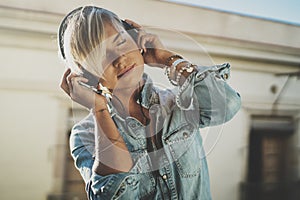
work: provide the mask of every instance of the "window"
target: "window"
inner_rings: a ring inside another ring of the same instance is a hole
[[[292,157],[296,154],[292,153],[296,148],[292,148],[293,144],[294,126],[293,119],[288,117],[270,117],[254,116],[252,122],[249,138],[248,170],[246,183],[242,184],[242,199],[248,200],[249,199],[262,200],[293,199],[293,181],[293,176],[291,168],[293,164],[298,164],[291,161],[296,160]]]

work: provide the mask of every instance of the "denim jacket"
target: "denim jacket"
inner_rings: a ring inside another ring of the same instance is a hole
[[[162,90],[154,86],[150,78],[144,74],[146,81],[141,94],[142,98],[141,105],[149,109],[153,128],[162,147],[149,150],[147,142],[147,128],[133,117],[122,118],[111,104],[111,115],[130,152],[134,164],[129,172],[125,172],[101,176],[92,170],[94,160],[93,155],[95,151],[94,126],[94,119],[92,113],[73,127],[70,139],[70,149],[77,168],[85,181],[87,194],[90,199],[122,199],[126,200],[137,199],[196,199],[207,200],[211,199],[208,169],[199,128],[222,124],[228,121],[237,113],[241,104],[240,95],[225,82],[229,78],[230,65],[227,63],[208,67],[198,66],[181,86],[173,89]]]

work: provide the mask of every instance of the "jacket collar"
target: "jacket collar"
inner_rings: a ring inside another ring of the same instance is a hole
[[[159,103],[158,96],[158,95],[156,92],[154,87],[153,86],[153,82],[149,75],[145,73],[144,73],[142,77],[144,81],[144,84],[141,91],[141,105],[147,109],[149,109],[151,105],[152,105],[155,103]],[[110,110],[111,116],[115,116],[116,112],[116,111],[111,102],[108,103]],[[140,100],[138,99],[137,98],[137,103],[140,104]]]
[[[154,94],[156,94],[153,86],[153,82],[149,75],[148,76],[145,72],[143,75],[144,83],[144,85],[141,92],[142,102],[141,100],[141,105],[146,108],[149,109],[152,104],[155,103],[155,98],[153,97],[157,96]],[[140,103],[138,99],[137,102],[138,103]]]

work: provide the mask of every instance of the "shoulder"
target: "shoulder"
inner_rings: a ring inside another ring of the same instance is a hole
[[[94,132],[94,121],[93,116],[90,112],[86,117],[81,120],[74,125],[71,132],[71,136],[73,134],[75,134],[82,131],[87,132]]]

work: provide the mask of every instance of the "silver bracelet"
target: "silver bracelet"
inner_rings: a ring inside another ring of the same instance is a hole
[[[188,60],[183,59],[178,59],[174,61],[171,66],[176,70],[177,65]]]

